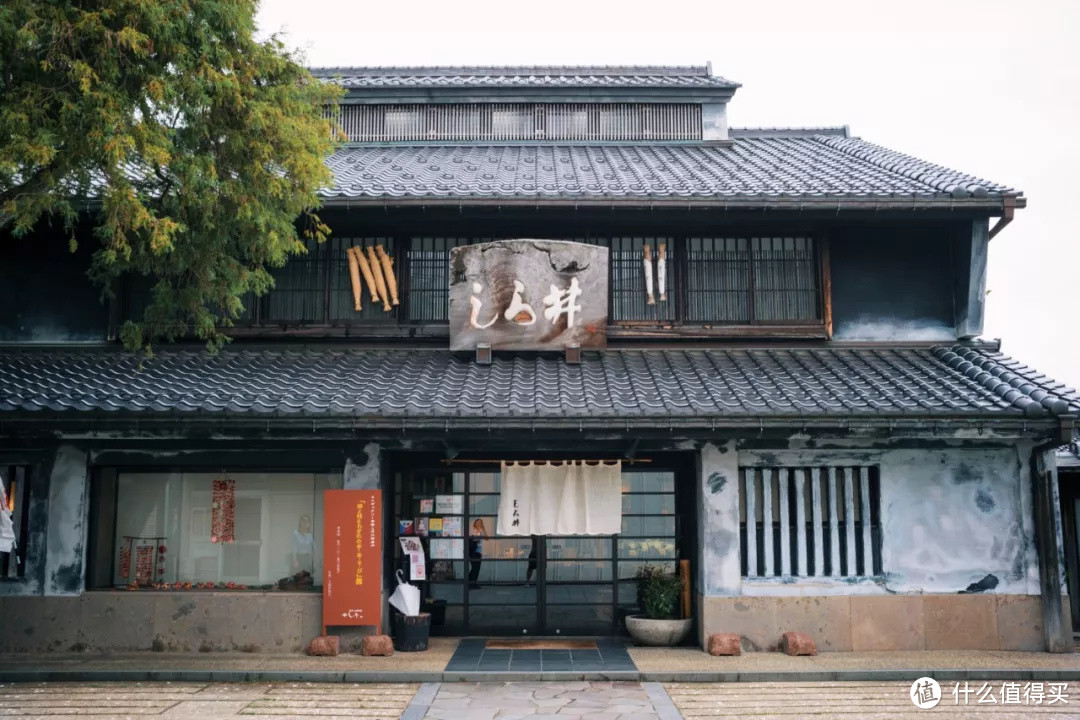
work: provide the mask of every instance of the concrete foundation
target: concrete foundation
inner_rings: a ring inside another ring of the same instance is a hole
[[[0,597],[0,647],[6,652],[102,652],[123,650],[289,652],[302,650],[312,638],[321,633],[321,593],[227,593],[205,592],[102,591],[67,597],[16,596]]]
[[[775,596],[698,597],[702,636],[723,632],[739,633],[745,649],[778,650],[783,632],[791,630],[810,633],[820,651],[952,650],[998,650],[1041,651],[1045,649],[1040,596],[1034,595],[997,594],[911,594],[891,595]],[[1068,617],[1067,600],[1064,613]]]

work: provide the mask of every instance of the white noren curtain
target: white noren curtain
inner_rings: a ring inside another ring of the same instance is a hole
[[[612,535],[621,532],[621,462],[568,461],[564,462],[503,462],[501,468],[502,476],[497,528],[498,535]]]

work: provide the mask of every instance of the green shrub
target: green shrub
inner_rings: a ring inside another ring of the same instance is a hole
[[[649,619],[669,619],[678,617],[679,602],[683,584],[682,579],[674,574],[656,566],[647,565],[640,568],[636,574],[638,601],[639,607]]]

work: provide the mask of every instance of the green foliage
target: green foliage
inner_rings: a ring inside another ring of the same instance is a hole
[[[646,565],[639,568],[636,577],[639,607],[649,619],[669,619],[677,617],[677,610],[683,585],[682,579],[673,573],[652,565]]]
[[[192,333],[216,349],[227,339],[220,331],[240,315],[244,293],[263,294],[273,285],[269,270],[304,250],[304,238],[325,239],[328,229],[314,212],[319,205],[318,189],[329,184],[330,174],[323,160],[332,148],[336,131],[321,109],[336,102],[340,89],[313,78],[277,38],[255,40],[255,0],[5,0],[0,6],[0,228],[23,238],[44,219],[61,218],[73,236],[76,219],[90,211],[99,243],[89,273],[107,296],[122,275],[148,276],[154,287],[143,320],[123,327],[122,339],[132,349]]]

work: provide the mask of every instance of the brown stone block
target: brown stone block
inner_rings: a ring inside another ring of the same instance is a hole
[[[702,617],[703,629],[706,636],[715,632],[734,632],[740,636],[746,649],[752,651],[774,650],[779,648],[780,634],[776,614],[777,599],[770,597],[705,597],[702,601],[703,612]]]
[[[365,656],[392,656],[394,652],[393,643],[391,637],[387,635],[369,635],[362,638],[362,654]]]
[[[310,643],[307,650],[307,655],[318,656],[337,656],[339,653],[339,638],[336,636],[316,636]]]
[[[737,656],[741,654],[741,641],[739,636],[735,633],[713,633],[708,636],[707,641],[707,653],[714,656]]]
[[[923,650],[925,646],[925,628],[923,610],[923,595],[874,595],[874,596],[850,596],[851,616],[851,642],[853,651],[900,650]]]
[[[812,636],[822,651],[851,651],[851,597],[843,594],[838,596],[797,596],[776,598],[776,613],[778,629],[795,628]]]
[[[924,596],[925,648],[929,650],[995,650],[999,648],[996,597],[991,594],[934,594]]]
[[[1034,595],[995,595],[996,602],[998,645],[1000,650],[1035,651],[1043,651],[1045,646],[1041,601],[1040,596]]]
[[[807,633],[794,631],[783,632],[782,641],[782,647],[784,652],[790,656],[811,655],[816,655],[817,651],[813,640]]]

